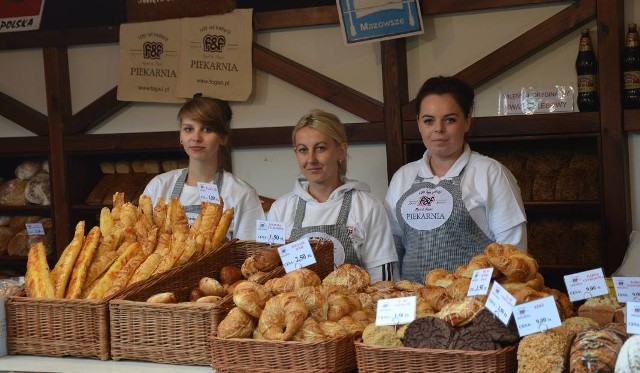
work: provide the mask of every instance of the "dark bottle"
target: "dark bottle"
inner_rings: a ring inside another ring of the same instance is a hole
[[[597,61],[594,53],[589,31],[590,30],[586,28],[581,30],[581,34],[578,55],[576,59],[575,65],[577,76],[577,83],[578,91],[577,104],[578,108],[581,112],[594,111],[599,111],[599,99],[597,89]]]
[[[623,65],[622,65],[624,81],[623,100],[623,108],[640,108],[640,50],[637,26],[634,22],[628,25],[628,31],[626,39],[623,57]]]

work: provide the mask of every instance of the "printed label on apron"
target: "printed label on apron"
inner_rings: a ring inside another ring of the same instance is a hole
[[[193,225],[193,224],[197,218],[199,214],[200,213],[193,213],[187,212],[186,214],[188,221],[189,226]]]
[[[428,188],[423,188],[418,190],[406,198],[403,203],[401,209],[402,216],[409,226],[417,230],[431,230],[440,227],[448,220],[452,213],[453,207],[453,196],[445,189],[439,186],[434,189]]]
[[[345,250],[343,246],[338,239],[326,233],[322,232],[311,232],[303,235],[301,238],[306,237],[310,239],[327,239],[332,241],[334,248],[334,267],[336,268],[345,262],[346,256]]]

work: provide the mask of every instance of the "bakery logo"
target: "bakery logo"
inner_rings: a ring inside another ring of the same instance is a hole
[[[624,281],[619,281],[618,284],[620,286],[624,286]]]
[[[281,254],[281,255],[285,255],[289,252],[288,251],[286,247],[281,247],[279,250]]]
[[[260,222],[259,225],[259,229],[265,229],[267,228],[265,223],[264,222]]]
[[[577,284],[579,280],[578,277],[573,277],[572,280],[573,283],[576,284]]]
[[[425,196],[422,196],[419,201],[418,204],[419,207],[430,206],[435,201],[435,197],[433,196],[429,197]]]
[[[635,308],[634,312],[637,314],[640,314],[640,308]]]
[[[160,59],[162,54],[163,54],[163,43],[159,42],[144,42],[143,45],[143,58],[146,59]]]
[[[223,48],[226,44],[226,40],[225,36],[221,35],[212,35],[208,34],[203,37],[203,47],[205,52],[212,52],[221,53]]]
[[[526,312],[525,309],[520,309],[519,312],[520,315],[525,315]]]

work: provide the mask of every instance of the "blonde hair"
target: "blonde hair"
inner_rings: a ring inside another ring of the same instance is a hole
[[[318,109],[314,109],[300,118],[300,119],[294,128],[292,134],[292,143],[295,148],[295,136],[300,129],[307,127],[312,128],[333,139],[338,146],[343,143],[347,143],[347,136],[344,126],[337,116],[331,113],[323,111]],[[347,172],[347,159],[346,158],[339,163],[338,168],[340,178],[344,179]]]

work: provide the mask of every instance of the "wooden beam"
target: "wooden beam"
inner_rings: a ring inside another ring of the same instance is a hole
[[[48,136],[48,124],[46,115],[43,114],[36,110],[1,92],[0,93],[0,115],[6,118],[20,126],[40,136]]]
[[[430,15],[462,12],[484,10],[496,8],[503,8],[517,6],[533,5],[547,3],[566,3],[566,0],[482,0],[458,0],[454,1],[448,0],[420,0],[421,12],[425,15]]]
[[[339,24],[339,18],[336,6],[320,6],[318,7],[312,7],[297,9],[292,9],[276,11],[256,12],[254,15],[254,30],[259,31],[274,29],[279,29],[297,27],[303,27],[335,24]]]
[[[65,136],[87,132],[98,125],[109,117],[130,104],[130,102],[118,101],[117,98],[117,87],[115,87],[72,116],[67,122],[65,126]]]
[[[287,82],[370,122],[381,122],[383,118],[383,107],[382,103],[340,83],[296,62],[274,52],[254,42],[253,47],[253,66],[275,76]]]
[[[408,78],[406,56],[406,44],[404,38],[400,38],[381,42],[381,63],[383,75],[383,94],[385,105],[384,116],[386,140],[387,168],[387,172],[388,180],[391,180],[392,176],[400,167],[406,163],[405,155],[403,151],[402,110],[402,105],[408,101]]]
[[[70,90],[68,56],[66,47],[58,48],[43,48],[49,128],[50,152],[49,162],[50,166],[50,175],[52,191],[52,200],[54,223],[56,230],[55,236],[57,253],[57,258],[69,242],[70,227],[75,225],[75,222],[70,222],[69,206],[67,193],[63,130],[65,121],[71,117],[71,98]]]
[[[598,16],[597,42],[598,52],[598,89],[600,101],[600,116],[602,139],[601,169],[603,205],[604,223],[604,245],[605,271],[608,276],[621,264],[625,254],[631,229],[631,220],[628,163],[627,135],[624,129],[621,102],[621,77],[620,58],[624,41],[623,37],[625,33],[624,14],[624,0],[597,0]]]
[[[544,48],[580,26],[596,17],[596,11],[595,0],[585,0],[574,4],[564,9],[503,46],[460,72],[456,75],[476,88],[511,67],[520,62],[530,55]]]

